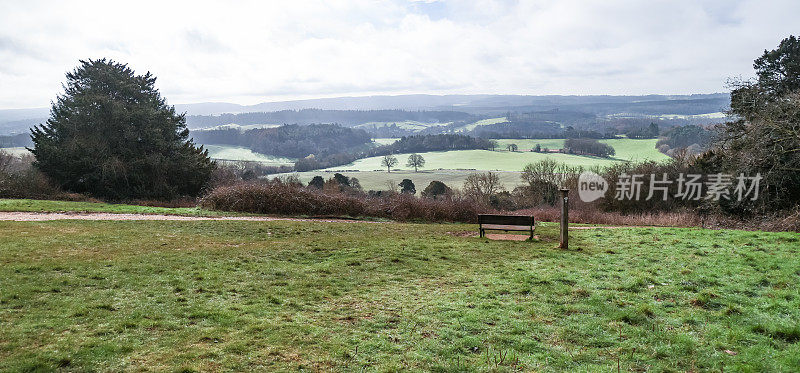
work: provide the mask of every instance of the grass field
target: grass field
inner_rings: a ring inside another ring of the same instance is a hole
[[[368,122],[354,126],[353,128],[359,128],[363,129],[372,128],[379,128],[396,125],[398,128],[406,130],[415,131],[419,131],[431,127],[438,126],[442,126],[450,124],[452,122],[446,122],[440,123],[436,122],[432,123],[415,121],[408,120],[406,121],[382,122]]]
[[[556,225],[538,226],[539,242],[491,241],[459,234],[476,228],[470,225],[434,224],[275,222],[56,221],[52,222],[0,222],[0,371],[95,371],[146,370],[173,371],[245,370],[316,371],[618,371],[793,371],[800,365],[800,296],[797,257],[800,245],[796,234],[663,228],[573,230],[570,250],[555,250]]]
[[[414,182],[418,195],[430,182],[435,180],[440,181],[451,187],[461,188],[465,180],[468,175],[478,171],[462,170],[432,170],[416,172],[405,170],[388,173],[385,170],[381,171],[315,171],[295,173],[291,174],[298,176],[303,183],[308,183],[313,177],[318,175],[326,179],[332,178],[335,172],[339,172],[346,176],[358,178],[360,184],[364,190],[388,190],[387,181],[393,181],[395,185],[406,178],[410,179]],[[498,173],[501,181],[506,188],[512,189],[516,186],[521,184],[520,172],[509,172],[503,171]]]
[[[398,138],[376,138],[372,141],[377,145],[388,145],[393,143],[400,139]]]
[[[252,161],[270,165],[293,165],[296,160],[294,159],[280,157],[257,153],[246,147],[223,145],[202,145],[209,151],[209,155],[212,159],[216,159],[240,161]]]
[[[616,154],[612,159],[617,161],[621,160],[630,161],[642,161],[649,160],[660,161],[669,160],[668,156],[658,151],[655,147],[656,139],[604,139],[599,141],[614,147]],[[564,147],[564,139],[502,139],[498,141],[501,149],[505,149],[508,144],[513,143],[518,145],[520,151],[528,151],[534,148],[537,143],[543,148],[556,149],[560,149]],[[597,165],[603,165],[602,162]]]
[[[337,171],[349,177],[357,177],[365,190],[387,190],[387,181],[391,180],[398,184],[404,178],[412,179],[419,192],[433,180],[441,181],[449,186],[460,188],[468,175],[475,172],[490,170],[498,171],[501,181],[508,190],[522,183],[519,172],[529,163],[549,158],[575,166],[583,166],[587,168],[597,166],[604,167],[618,162],[650,160],[662,161],[669,158],[655,149],[655,140],[637,140],[627,139],[601,140],[615,147],[617,155],[611,159],[554,153],[549,154],[528,152],[536,144],[553,149],[563,148],[564,139],[506,139],[498,141],[502,148],[511,143],[516,143],[521,151],[515,152],[503,151],[473,150],[421,153],[427,162],[420,172],[415,173],[411,167],[406,167],[407,155],[397,155],[399,162],[395,172],[389,173],[380,164],[382,157],[375,157],[358,160],[352,164],[317,171],[293,173],[306,183],[319,174],[327,180]],[[379,139],[385,143],[389,140]]]
[[[492,118],[480,120],[469,124],[462,127],[456,130],[456,132],[463,132],[470,131],[474,129],[479,126],[493,124],[501,123],[506,121],[506,117],[499,117],[497,118]]]
[[[521,171],[527,164],[548,158],[575,166],[591,167],[595,166],[604,167],[622,161],[665,160],[669,158],[655,149],[655,140],[638,140],[626,139],[602,140],[615,148],[617,155],[612,158],[591,157],[556,153],[535,153],[522,149],[530,149],[537,143],[552,145],[561,144],[557,148],[563,147],[563,140],[503,140],[502,145],[509,143],[516,143],[521,151],[516,152],[480,150],[467,150],[439,152],[429,152],[421,153],[426,161],[425,169],[465,169],[515,171]],[[331,168],[330,170],[349,170],[370,171],[386,169],[380,165],[382,157],[371,157],[357,160],[353,164]],[[410,167],[406,167],[407,154],[400,154],[396,156],[400,162],[395,168],[405,170],[414,170]]]
[[[512,143],[517,145],[520,151],[528,151],[534,148],[536,144],[540,145],[542,149],[546,148],[551,149],[560,149],[564,147],[565,139],[497,139],[498,144],[500,149],[506,149],[507,145]]]
[[[238,215],[238,214],[208,210],[206,210],[195,207],[188,208],[184,207],[174,208],[145,206],[125,204],[117,204],[94,202],[54,201],[44,200],[19,199],[0,199],[0,211],[37,212],[101,212],[127,214],[160,214],[194,216],[207,216]]]

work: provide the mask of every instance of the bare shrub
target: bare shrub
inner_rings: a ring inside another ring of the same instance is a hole
[[[463,199],[435,200],[400,194],[391,194],[385,197],[368,197],[364,194],[356,195],[349,195],[332,188],[326,191],[278,181],[270,182],[243,182],[214,189],[200,201],[200,205],[205,208],[216,210],[266,214],[318,216],[336,216],[389,218],[400,221],[421,221],[438,222],[442,221],[459,222],[475,222],[479,212],[484,211],[476,203]]]
[[[686,177],[691,174],[703,174],[702,170],[690,165],[690,158],[685,158],[685,153],[668,162],[661,163],[652,161],[632,164],[628,163],[616,164],[606,169],[602,176],[609,182],[609,189],[606,194],[606,198],[602,199],[600,204],[601,208],[607,211],[615,211],[625,213],[638,213],[658,211],[675,211],[681,209],[695,209],[702,208],[702,212],[709,212],[715,208],[706,201],[700,201],[689,198],[674,198],[678,193],[679,177],[682,173]],[[623,179],[633,182],[632,175],[643,175],[636,180],[641,183],[639,198],[630,198],[624,199],[616,198],[617,192],[617,181]],[[668,180],[672,183],[660,186],[668,188],[666,192],[654,189],[651,196],[651,181]]]
[[[360,199],[339,194],[330,194],[280,182],[250,183],[243,182],[214,189],[207,195],[201,199],[200,205],[205,208],[216,210],[233,211],[264,214],[306,215],[336,215],[356,217],[363,216],[365,209],[364,202]]]
[[[569,166],[563,163],[557,162],[551,159],[546,159],[526,165],[522,173],[521,178],[527,185],[518,188],[515,192],[517,203],[522,207],[527,207],[536,206],[542,204],[555,205],[559,198],[558,190],[561,188],[573,189],[577,188],[577,180],[580,173],[584,171],[584,168]]]
[[[587,204],[577,208],[571,208],[569,214],[569,219],[570,223],[591,224],[641,226],[664,226],[693,227],[702,225],[702,218],[698,215],[690,211],[642,213],[624,214],[617,212],[612,212],[602,211],[593,206]],[[560,221],[561,211],[560,206],[540,206],[534,208],[519,210],[514,212],[514,214],[525,215],[534,215],[537,221],[556,222]]]
[[[485,173],[473,173],[467,176],[462,189],[463,194],[468,198],[478,203],[489,205],[491,201],[490,200],[493,195],[505,190],[497,174],[490,171]]]
[[[27,155],[20,157],[0,151],[0,197],[7,198],[61,199],[70,200],[81,200],[86,198],[79,195],[69,193],[65,193],[56,186],[42,173],[32,166],[34,156]]]
[[[401,221],[417,220],[433,222],[477,222],[477,214],[486,210],[472,201],[464,199],[437,200],[425,198],[419,198],[406,194],[395,194],[385,198],[374,198],[368,200],[367,209],[367,215],[372,216],[389,218]]]

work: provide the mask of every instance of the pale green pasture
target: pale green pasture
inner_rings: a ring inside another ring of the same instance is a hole
[[[339,172],[348,177],[356,177],[364,190],[388,190],[387,182],[391,182],[395,185],[399,184],[403,179],[411,179],[414,183],[418,192],[421,192],[430,182],[435,180],[440,181],[453,188],[461,188],[467,176],[472,173],[481,172],[473,170],[429,170],[417,172],[404,170],[387,173],[385,169],[382,171],[345,171],[344,169],[336,171],[331,170],[327,171],[315,171],[286,174],[281,174],[277,176],[294,175],[299,177],[302,182],[306,184],[315,176],[321,176],[326,180],[333,177],[334,173]],[[503,185],[510,190],[516,186],[522,184],[520,176],[521,172],[505,171],[497,172]]]
[[[24,147],[10,147],[8,148],[0,148],[0,152],[4,152],[15,156],[22,156],[30,154],[30,152]]]
[[[468,124],[456,130],[458,132],[463,132],[470,131],[474,129],[479,126],[486,125],[501,123],[507,121],[506,117],[499,117],[497,118],[490,118],[477,121],[473,123]]]
[[[642,161],[649,160],[662,161],[669,158],[655,149],[655,140],[637,140],[625,139],[601,140],[615,147],[617,155],[611,158],[591,157],[557,153],[538,153],[527,151],[537,143],[552,149],[563,147],[563,139],[545,139],[543,140],[502,140],[500,148],[504,148],[505,144],[516,143],[521,151],[513,152],[502,150],[495,151],[483,150],[469,150],[430,152],[421,153],[426,161],[425,169],[461,169],[515,171],[520,171],[529,163],[550,159],[573,166],[582,166],[587,168],[596,166],[605,167],[624,161]],[[349,165],[335,167],[329,170],[343,169],[364,171],[385,170],[381,163],[383,157],[371,157],[358,160]],[[397,154],[399,164],[394,168],[404,170],[414,170],[406,165],[408,154]]]
[[[373,143],[377,145],[389,145],[399,140],[399,138],[375,138],[374,140],[373,138]]]
[[[203,145],[209,152],[209,156],[213,159],[240,161],[251,161],[274,165],[291,165],[296,161],[293,159],[268,155],[254,152],[248,148],[244,147],[223,145]]]

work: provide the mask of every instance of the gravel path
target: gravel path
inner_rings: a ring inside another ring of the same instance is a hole
[[[91,212],[0,212],[0,221],[38,221],[71,220],[112,221],[229,221],[290,221],[313,222],[344,223],[389,223],[385,222],[329,218],[299,218],[256,216],[228,216],[210,217],[155,214],[135,214]],[[640,226],[569,226],[570,230],[602,229],[635,228]],[[503,234],[487,234],[490,239],[523,240],[528,237],[524,235]],[[460,235],[467,237],[478,236],[477,232],[464,232]]]
[[[97,213],[73,212],[0,212],[0,221],[41,221],[64,220],[98,220],[121,221],[146,220],[167,221],[207,221],[212,220],[225,221],[229,220],[234,221],[302,221],[325,222],[345,222],[352,223],[356,222],[379,223],[381,222],[367,221],[327,218],[313,219],[289,218],[260,216],[226,216],[214,217],[192,216],[169,215],[157,214],[135,214]]]

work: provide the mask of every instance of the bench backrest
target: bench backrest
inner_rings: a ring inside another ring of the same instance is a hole
[[[523,216],[501,215],[483,214],[479,214],[478,217],[479,224],[486,224],[509,225],[529,226],[533,226],[535,221],[533,216]]]

